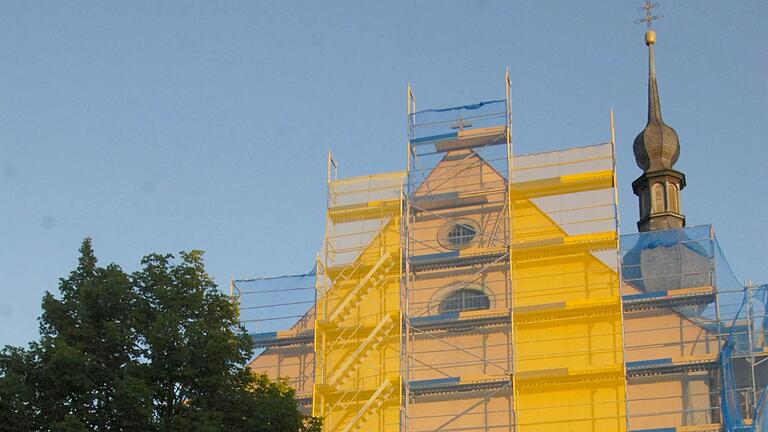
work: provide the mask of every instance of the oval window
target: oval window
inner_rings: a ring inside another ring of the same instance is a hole
[[[443,247],[454,250],[464,249],[472,245],[476,239],[479,232],[479,228],[475,222],[469,219],[461,219],[447,224],[441,228],[438,234],[438,241]]]

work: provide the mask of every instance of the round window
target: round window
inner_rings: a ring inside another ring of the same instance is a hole
[[[472,245],[476,238],[479,231],[477,224],[473,221],[469,219],[461,219],[447,224],[441,228],[438,234],[438,241],[443,247],[454,250],[464,249]]]

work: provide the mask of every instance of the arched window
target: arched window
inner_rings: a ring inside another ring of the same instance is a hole
[[[667,187],[668,206],[669,206],[668,210],[675,213],[679,213],[680,211],[679,205],[678,192],[677,188],[675,184],[670,183]]]
[[[648,189],[643,189],[641,193],[640,200],[640,218],[644,218],[649,215],[650,209],[650,202],[649,193]]]
[[[655,183],[652,187],[652,192],[651,196],[652,202],[652,213],[658,213],[665,211],[664,186],[660,183]]]
[[[482,291],[477,289],[467,288],[462,288],[452,292],[440,302],[438,309],[438,313],[443,313],[464,311],[483,310],[490,308],[490,298]]]

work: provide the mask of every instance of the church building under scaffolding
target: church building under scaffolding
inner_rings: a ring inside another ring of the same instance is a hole
[[[663,122],[653,54],[656,34],[649,29],[648,123],[634,141],[633,150],[642,173],[632,185],[639,202],[638,233],[619,235],[613,121],[605,143],[534,154],[517,154],[512,144],[509,76],[504,97],[472,105],[417,111],[410,88],[408,95],[408,158],[405,171],[337,179],[334,161],[329,157],[325,240],[313,270],[306,274],[232,281],[231,294],[240,306],[241,319],[259,348],[251,369],[289,380],[304,411],[323,417],[325,431],[519,431],[523,432],[588,431],[763,431],[763,400],[768,379],[765,319],[768,286],[743,285],[732,273],[710,226],[686,227],[680,199],[686,176],[673,168],[680,150],[677,132]]]

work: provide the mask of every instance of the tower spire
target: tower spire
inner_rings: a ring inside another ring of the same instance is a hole
[[[656,36],[654,30],[648,30],[646,33],[646,45],[648,46],[649,64],[649,76],[648,80],[649,90],[648,117],[648,121],[649,123],[653,121],[663,123],[662,119],[656,74],[654,54],[654,47]]]
[[[646,126],[635,138],[633,147],[636,163],[644,172],[633,184],[634,193],[640,198],[640,219],[638,223],[638,230],[643,231],[677,228],[685,227],[685,218],[680,211],[679,191],[686,186],[684,174],[672,168],[678,159],[680,150],[678,135],[673,128],[665,124],[662,118],[654,54],[654,46],[656,42],[656,34],[652,27],[652,22],[661,19],[663,15],[653,15],[652,11],[660,5],[647,0],[638,10],[646,13],[643,18],[638,19],[635,23],[645,23],[648,29],[645,34],[645,43],[648,48],[648,117]]]
[[[653,15],[653,10],[659,6],[659,3],[653,3],[649,0],[646,1],[637,11],[644,12],[645,16],[636,20],[637,24],[643,23],[647,25],[647,30],[645,34],[645,43],[648,48],[649,64],[649,95],[648,118],[649,124],[652,120],[661,122],[661,115],[660,104],[656,79],[656,72],[653,46],[656,41],[656,34],[653,28],[653,22],[663,18],[662,14]]]

